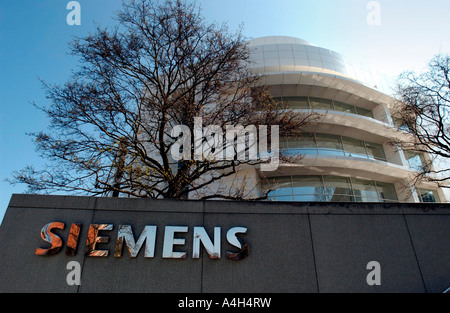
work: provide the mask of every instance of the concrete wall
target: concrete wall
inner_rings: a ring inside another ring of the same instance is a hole
[[[448,204],[428,204],[308,203],[279,203],[261,202],[249,203],[210,201],[186,201],[50,196],[13,195],[0,229],[0,292],[175,292],[180,293],[201,292],[208,293],[223,292],[290,293],[311,292],[441,292],[450,286],[450,210]],[[118,225],[132,224],[136,240],[146,225],[158,225],[155,258],[144,258],[142,250],[136,258],[130,258],[125,248],[121,258],[113,257]],[[56,255],[47,257],[35,255],[35,248],[50,246],[40,238],[41,227],[50,222],[65,222],[66,228],[54,231],[66,243],[71,223],[82,223],[77,255],[70,257],[62,251]],[[214,227],[221,226],[222,258],[211,260],[203,249],[200,259],[192,259],[193,226],[204,226],[211,237]],[[189,252],[186,259],[162,259],[163,232],[166,225],[175,226],[189,226],[189,233],[176,235],[186,239],[186,244],[176,249]],[[109,249],[110,254],[107,258],[89,257],[84,255],[88,226],[95,223],[114,223],[114,229],[100,234],[110,238],[109,242],[97,245],[97,249]],[[249,229],[242,237],[250,244],[250,255],[240,262],[226,259],[226,250],[234,250],[226,240],[226,231],[233,226],[243,226]],[[68,261],[78,261],[82,266],[81,286],[69,286],[65,280],[70,271],[66,268]],[[365,280],[370,271],[365,268],[371,260],[381,264],[381,286],[369,286]]]

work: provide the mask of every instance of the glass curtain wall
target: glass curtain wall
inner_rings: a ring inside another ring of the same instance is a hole
[[[291,108],[296,109],[305,109],[320,110],[335,111],[355,114],[372,118],[374,118],[372,111],[367,109],[337,101],[327,99],[307,97],[274,97],[274,100],[280,101],[286,104]]]
[[[268,185],[277,189],[269,193],[269,200],[274,201],[323,202],[399,202],[394,185],[389,183],[379,182],[371,180],[366,180],[348,177],[332,176],[287,176],[283,177],[276,177],[268,179]]]
[[[330,155],[355,157],[370,159],[374,159],[387,162],[386,156],[382,145],[375,143],[365,141],[336,135],[317,133],[319,134],[307,134],[301,138],[286,138],[280,139],[280,147],[285,153],[293,155],[299,154],[306,155]]]

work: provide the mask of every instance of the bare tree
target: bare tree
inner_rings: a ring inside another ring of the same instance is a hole
[[[418,172],[413,179],[415,184],[423,181],[434,182],[441,187],[449,188],[448,182],[450,178],[450,97],[450,55],[441,54],[434,57],[430,62],[427,69],[424,73],[405,72],[400,77],[397,92],[398,98],[394,106],[393,116],[400,132],[399,138],[393,142],[402,148],[407,154],[416,155],[417,160],[421,160],[421,164],[412,166]],[[429,159],[422,157],[429,154]],[[437,161],[441,164],[436,166]]]
[[[118,26],[111,30],[98,27],[95,34],[76,39],[70,44],[73,55],[80,58],[80,67],[65,85],[60,86],[44,83],[50,106],[36,106],[50,116],[49,132],[32,133],[38,150],[44,157],[52,162],[47,168],[36,170],[30,166],[13,174],[12,183],[25,183],[31,193],[61,191],[98,195],[103,194],[158,198],[186,198],[188,193],[199,191],[237,173],[245,165],[258,166],[268,160],[233,157],[225,160],[204,157],[194,159],[195,145],[193,138],[189,139],[190,148],[180,152],[189,157],[174,161],[171,152],[180,138],[171,132],[176,125],[185,125],[191,133],[195,132],[195,117],[202,117],[202,126],[216,125],[224,129],[228,126],[265,126],[279,125],[279,135],[300,136],[306,124],[318,117],[314,114],[298,113],[273,100],[265,87],[260,84],[260,77],[249,70],[250,52],[241,31],[232,34],[225,25],[206,24],[197,6],[180,0],[153,1],[143,0],[126,2],[117,16]],[[199,194],[198,198],[262,199],[267,197],[268,189],[252,196],[247,192],[226,190],[222,188],[208,194]]]

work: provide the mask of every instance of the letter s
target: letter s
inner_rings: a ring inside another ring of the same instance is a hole
[[[36,248],[35,254],[37,255],[44,256],[49,256],[57,254],[62,248],[62,239],[58,236],[52,233],[51,230],[54,228],[60,229],[64,229],[65,225],[64,223],[58,222],[47,223],[42,229],[41,232],[41,238],[45,241],[51,244],[51,247],[48,249]]]
[[[241,260],[245,258],[249,255],[249,246],[247,242],[237,237],[236,234],[240,233],[244,233],[244,235],[247,231],[247,228],[243,227],[236,227],[229,229],[226,236],[227,237],[227,241],[232,245],[236,247],[241,250],[239,252],[235,252],[227,251],[227,258],[231,260]]]

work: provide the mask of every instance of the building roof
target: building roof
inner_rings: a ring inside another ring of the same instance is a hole
[[[263,74],[267,76],[278,76],[282,75],[284,81],[289,76],[295,84],[305,84],[299,80],[303,77],[313,76],[316,77],[329,87],[333,82],[337,84],[342,83],[348,87],[352,85],[352,89],[364,89],[367,94],[368,99],[385,103],[392,101],[392,80],[388,77],[377,72],[376,69],[348,58],[332,50],[320,47],[302,39],[288,36],[266,36],[249,40],[248,45],[251,51],[252,62],[250,66],[255,72]]]
[[[260,37],[249,40],[248,42],[250,46],[265,44],[299,44],[311,46],[315,46],[316,48],[316,45],[302,39],[294,37],[288,36],[263,36],[265,37]]]

